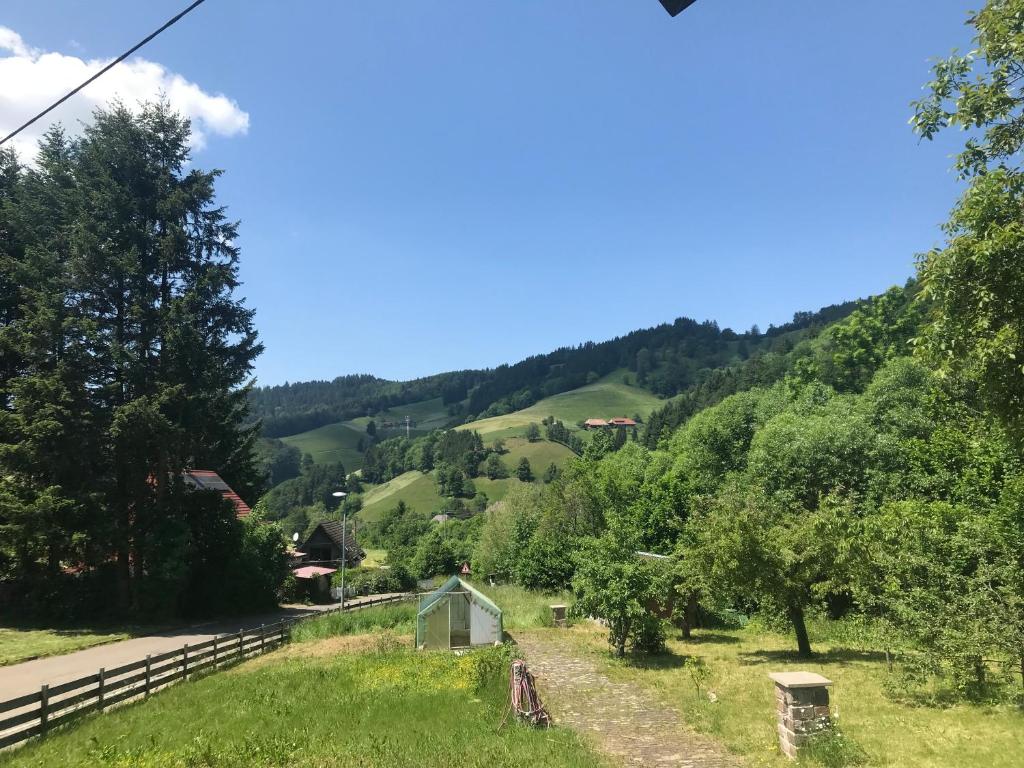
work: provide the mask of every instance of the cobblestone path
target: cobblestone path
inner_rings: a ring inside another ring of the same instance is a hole
[[[661,703],[636,683],[613,681],[598,669],[596,662],[580,655],[572,646],[549,633],[517,635],[517,641],[537,681],[541,696],[555,723],[572,728],[591,737],[599,748],[626,766],[705,768],[739,768],[743,763],[710,738],[688,730],[677,712]]]

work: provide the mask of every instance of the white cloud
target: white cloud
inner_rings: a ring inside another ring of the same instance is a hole
[[[69,133],[79,133],[83,121],[87,122],[96,106],[105,106],[117,98],[129,106],[164,95],[173,108],[192,119],[194,149],[202,149],[210,133],[228,137],[247,133],[250,116],[224,94],[209,94],[198,85],[154,62],[139,58],[131,58],[119,64],[59,107],[21,133],[11,142],[23,158],[30,159],[35,156],[37,140],[52,123],[60,122]],[[0,138],[55,101],[106,65],[110,60],[88,60],[56,52],[44,52],[28,46],[14,30],[0,26]]]

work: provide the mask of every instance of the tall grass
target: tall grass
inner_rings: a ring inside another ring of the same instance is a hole
[[[335,611],[301,622],[295,626],[292,635],[293,642],[307,642],[340,635],[364,634],[385,630],[392,630],[397,633],[408,632],[410,636],[414,633],[417,605],[414,601],[410,601],[344,612]]]
[[[819,673],[834,681],[831,706],[841,730],[841,737],[831,739],[801,759],[804,764],[823,766],[864,765],[894,768],[1020,768],[1024,751],[1024,711],[1012,705],[959,704],[951,707],[910,706],[893,699],[888,689],[895,677],[887,671],[884,653],[869,647],[878,642],[871,630],[852,623],[834,624],[828,629],[835,639],[825,639],[823,627],[816,637],[815,656],[809,660],[797,658],[791,636],[770,631],[754,620],[743,629],[698,630],[692,642],[670,639],[668,654],[615,661],[605,653],[604,635],[596,628],[586,641],[614,678],[638,681],[656,690],[667,704],[679,709],[688,724],[721,740],[732,750],[743,755],[749,765],[780,768],[792,764],[778,752],[773,687],[767,676],[770,672],[805,670]],[[692,671],[700,666],[707,674],[698,681]]]
[[[124,768],[321,768],[424,768],[456,766],[471,768],[595,768],[604,764],[570,730],[536,731],[513,724],[497,732],[506,707],[508,651],[503,648],[491,648],[467,654],[423,653],[402,649],[313,658],[293,655],[262,664],[244,664],[234,670],[168,689],[143,702],[86,719],[76,729],[59,732],[4,757],[11,768],[94,766]]]
[[[488,596],[503,611],[503,625],[506,630],[527,629],[552,626],[551,605],[556,604],[573,605],[574,599],[570,592],[547,593],[532,592],[515,585],[491,586],[474,582],[473,586]]]

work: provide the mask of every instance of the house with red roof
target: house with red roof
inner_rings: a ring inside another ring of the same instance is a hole
[[[596,418],[587,419],[583,424],[584,429],[628,428],[633,428],[637,426],[637,422],[633,419],[625,417],[616,417],[607,420]]]
[[[186,484],[196,490],[211,490],[220,493],[222,497],[231,502],[237,519],[243,519],[251,513],[251,509],[231,487],[215,472],[211,470],[192,469],[182,473],[182,477]]]
[[[618,417],[608,420],[608,426],[613,428],[624,427],[629,428],[637,426],[637,422],[632,419],[624,417]]]

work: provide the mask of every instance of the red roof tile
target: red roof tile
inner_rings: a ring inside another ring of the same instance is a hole
[[[243,519],[251,513],[250,507],[230,487],[216,472],[209,470],[202,470],[194,469],[183,472],[183,478],[187,483],[200,490],[213,490],[217,491],[234,506],[236,518]]]

